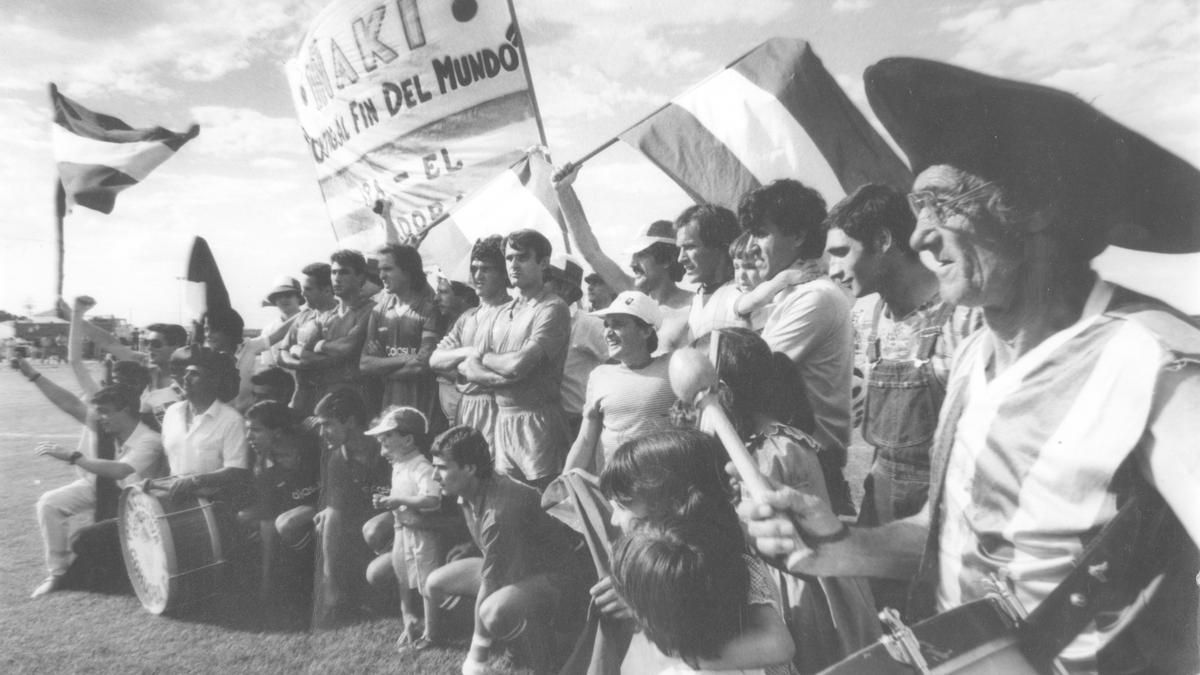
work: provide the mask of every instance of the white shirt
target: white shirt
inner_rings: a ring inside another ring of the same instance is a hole
[[[192,409],[185,401],[168,408],[164,417],[162,437],[172,475],[189,475],[211,473],[226,467],[250,468],[243,418],[230,406],[220,401],[216,401],[206,410],[190,419]]]

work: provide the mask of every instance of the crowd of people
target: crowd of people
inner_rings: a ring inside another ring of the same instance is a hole
[[[77,466],[80,480],[44,494],[37,505],[49,573],[35,597],[69,586],[76,566],[120,575],[119,541],[103,496],[106,481],[172,501],[200,496],[216,504],[233,562],[264,600],[292,602],[318,629],[356,620],[387,598],[400,612],[399,651],[417,651],[449,641],[457,604],[473,603],[473,633],[461,672],[481,674],[500,645],[510,646],[537,672],[554,672],[595,609],[621,672],[817,672],[881,638],[877,610],[890,606],[917,620],[986,597],[996,588],[1042,631],[1026,655],[1041,669],[1053,659],[1072,672],[1195,672],[1199,460],[1188,446],[1200,431],[1200,336],[1193,321],[1156,299],[1098,280],[1087,262],[1131,216],[1183,223],[1166,238],[1196,238],[1198,171],[1072,98],[938,64],[916,62],[878,70],[874,93],[894,114],[881,115],[919,172],[910,191],[864,184],[829,208],[820,193],[791,178],[750,189],[733,209],[702,203],[645,228],[618,262],[603,252],[571,187],[579,167],[567,165],[554,178],[566,225],[591,273],[534,229],[476,240],[466,282],[426,270],[417,247],[392,243],[368,254],[344,249],[273,282],[263,302],[279,308],[279,319],[245,342],[236,312],[212,310],[193,336],[176,324],[146,326],[143,353],[130,350],[83,320],[91,299],[75,300],[68,352],[86,398],[54,385],[24,359],[17,364],[39,391],[85,426],[76,451],[43,442],[37,453]],[[686,347],[702,350],[716,371],[715,399],[774,492],[755,495],[726,464],[732,451],[707,432],[706,413],[671,389],[671,355]],[[1076,579],[1073,570],[1130,502],[1160,514],[1136,533],[1143,556],[1115,553],[1103,563],[1124,571],[1112,593],[1090,587],[1061,602],[1057,588]],[[584,476],[609,547],[596,547],[542,506],[565,476]],[[855,427],[873,450],[862,501],[854,504],[844,470]],[[1110,174],[1137,170],[1165,177],[1126,204],[1114,204]],[[117,359],[106,387],[94,382],[78,354],[85,337]],[[1017,129],[979,111],[982,104],[1045,112]],[[1036,622],[1058,604],[1078,611],[1067,627]],[[69,518],[95,509],[96,523],[71,535]],[[878,302],[856,315],[854,301],[874,295]]]

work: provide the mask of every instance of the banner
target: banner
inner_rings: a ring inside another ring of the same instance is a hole
[[[540,151],[533,151],[506,169],[455,207],[450,215],[430,230],[419,246],[426,267],[436,266],[450,279],[469,283],[469,252],[475,240],[492,235],[505,235],[515,230],[524,228],[537,230],[549,239],[554,253],[569,252],[563,221],[551,180],[554,169]]]
[[[414,238],[461,199],[520,159],[526,147],[543,143],[516,23],[506,0],[392,0],[335,0],[316,18],[287,67],[294,102],[339,245],[366,250],[387,242]]]
[[[738,200],[744,192],[780,178],[794,178],[815,189],[831,204],[862,184],[877,181],[906,191],[912,184],[912,173],[848,98],[806,42],[796,39],[772,38],[680,96],[663,109],[620,135],[621,139],[642,151],[696,201],[719,204],[736,210]]]

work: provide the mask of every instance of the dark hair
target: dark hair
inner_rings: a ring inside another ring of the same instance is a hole
[[[341,249],[333,253],[330,258],[331,263],[335,263],[342,267],[351,269],[357,274],[363,276],[367,275],[367,263],[365,258],[360,252],[349,249]]]
[[[245,412],[244,416],[247,421],[256,420],[269,430],[281,430],[287,433],[295,432],[296,421],[294,413],[286,404],[278,401],[266,400],[254,404]]]
[[[741,530],[732,503],[732,495],[724,468],[728,457],[722,445],[711,436],[693,429],[670,429],[653,432],[620,445],[607,462],[600,477],[600,487],[605,496],[620,502],[641,501],[647,508],[650,520],[656,521],[671,517],[702,518],[731,537],[741,537]]]
[[[114,363],[112,369],[112,374],[113,384],[117,384],[117,379],[135,382],[134,388],[139,390],[145,388],[149,385],[151,380],[148,368],[135,361],[125,360],[121,360]]]
[[[547,260],[552,252],[552,245],[548,238],[534,229],[522,228],[509,233],[504,239],[504,248],[511,248],[522,253],[532,251],[537,261]]]
[[[137,419],[140,412],[140,391],[126,385],[109,385],[98,390],[89,398],[93,406],[106,405],[111,405],[119,411],[126,413]]]
[[[229,335],[233,340],[235,345],[242,343],[244,328],[244,321],[239,313],[231,308],[225,307],[209,310],[205,315],[205,322],[209,333],[218,331]]]
[[[227,353],[218,352],[206,347],[189,346],[181,348],[172,353],[171,360],[172,375],[175,376],[177,367],[181,373],[190,365],[204,370],[212,385],[219,400],[227,403],[237,396],[240,380],[233,356]]]
[[[680,248],[676,245],[664,242],[656,242],[634,255],[648,255],[658,263],[667,265],[670,278],[676,282],[682,280],[684,273],[684,267],[678,260]],[[669,225],[669,221],[659,221]]]
[[[276,367],[272,367],[253,375],[250,379],[251,384],[267,387],[280,390],[286,394],[284,403],[290,400],[295,391],[296,384],[292,375],[282,368]]]
[[[712,338],[718,341],[716,370],[719,379],[727,385],[733,398],[730,413],[731,420],[741,433],[745,431],[754,413],[763,413],[779,421],[793,425],[806,432],[812,432],[811,412],[803,382],[797,375],[793,363],[786,355],[772,351],[766,342],[754,331],[740,326],[715,330]]]
[[[804,237],[799,253],[801,259],[813,259],[821,256],[824,252],[826,207],[823,197],[815,190],[793,179],[779,179],[765,186],[750,190],[741,197],[738,208],[738,221],[741,228],[761,237],[766,221],[770,221],[784,234]]]
[[[301,271],[303,275],[313,278],[320,288],[332,288],[331,271],[331,265],[323,262],[317,262],[306,265]]]
[[[729,245],[729,254],[732,260],[745,260],[753,257],[754,243],[753,235],[748,231],[744,231]]]
[[[392,243],[378,249],[378,256],[387,255],[391,257],[394,264],[408,276],[414,291],[424,291],[430,287],[425,273],[421,255],[415,247],[403,244]]]
[[[711,204],[698,204],[686,208],[675,221],[675,230],[677,231],[693,223],[697,226],[698,236],[702,245],[709,248],[714,248],[726,251],[739,232],[737,217],[727,208]]]
[[[352,388],[340,388],[326,395],[315,405],[314,414],[320,417],[327,415],[342,423],[347,423],[352,417],[359,426],[364,428],[369,420],[369,416],[362,396]]]
[[[594,273],[590,273],[584,277],[584,283],[588,285],[600,284],[607,285],[607,283],[598,273],[592,272]]]
[[[187,332],[182,326],[175,324],[155,323],[146,327],[146,331],[159,333],[168,345],[177,346],[182,346],[187,344],[188,339]]]
[[[499,235],[492,235],[477,240],[472,247],[469,260],[476,261],[491,265],[499,271],[503,272],[505,268],[504,247],[504,238]],[[509,287],[510,283],[506,274],[502,274],[505,287]]]
[[[883,231],[888,231],[899,250],[907,255],[916,256],[908,243],[917,222],[905,195],[891,186],[880,184],[867,184],[860,187],[831,208],[825,221],[825,229],[839,228],[854,239],[862,243],[865,250],[872,251],[876,249],[876,242]]]
[[[627,533],[618,541],[613,554],[613,580],[615,589],[628,604],[646,635],[664,654],[677,656],[694,668],[699,668],[699,659],[715,658],[727,642],[742,632],[747,611],[750,584],[748,566],[740,548],[707,523],[696,519],[669,518],[660,522],[644,524]]]
[[[493,473],[493,462],[487,441],[479,431],[466,425],[457,425],[439,434],[432,443],[430,454],[435,457],[439,457],[445,461],[451,461],[461,466],[474,466],[476,478],[485,479],[490,478]]]

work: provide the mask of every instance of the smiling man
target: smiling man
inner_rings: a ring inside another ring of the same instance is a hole
[[[958,309],[941,298],[936,275],[924,265],[909,244],[916,220],[903,194],[887,185],[869,184],[860,187],[832,208],[828,216],[825,250],[829,258],[829,278],[850,290],[856,298],[879,293],[868,323],[858,327],[867,382],[863,436],[876,450],[860,508],[859,523],[875,525],[917,514],[925,502],[929,477],[929,453],[954,349],[970,331],[972,313],[965,307]]]
[[[561,382],[570,333],[570,314],[565,302],[546,285],[544,279],[552,251],[550,241],[538,231],[524,229],[511,232],[504,240],[504,253],[509,279],[517,295],[502,308],[492,327],[490,341],[481,353],[469,355],[458,367],[467,381],[492,388],[496,395],[495,452],[496,470],[542,490],[559,473],[570,441],[561,403]]]
[[[36,510],[45,549],[45,558],[49,575],[34,591],[32,597],[38,597],[62,588],[67,569],[73,557],[69,519],[77,514],[89,513],[95,508],[96,494],[95,480],[97,476],[114,480],[122,487],[165,475],[167,467],[160,435],[139,420],[140,397],[136,389],[120,385],[101,388],[91,398],[92,409],[88,421],[88,425],[98,425],[113,437],[118,446],[115,458],[110,460],[98,459],[79,450],[68,451],[54,443],[41,443],[36,447],[37,454],[74,465],[81,473],[81,478],[67,485],[44,493],[38,500]],[[106,538],[115,541],[116,529],[112,522]]]

